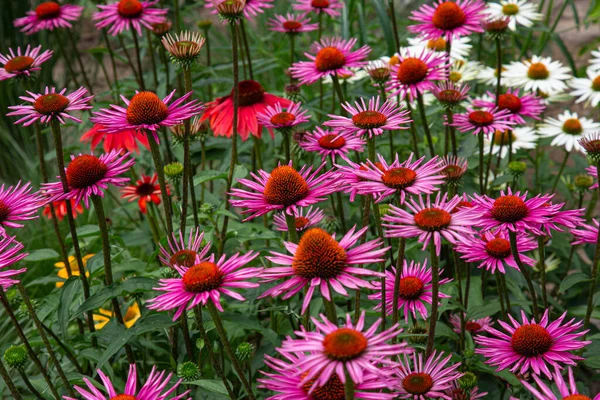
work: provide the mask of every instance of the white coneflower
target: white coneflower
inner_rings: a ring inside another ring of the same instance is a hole
[[[532,59],[519,62],[512,62],[503,73],[502,77],[506,79],[506,86],[521,87],[529,91],[541,91],[547,93],[552,93],[562,91],[567,88],[565,81],[571,79],[570,70],[558,61],[554,61],[550,58],[533,55]]]
[[[508,17],[510,20],[508,26],[510,30],[515,31],[518,24],[519,26],[529,27],[533,26],[535,22],[542,19],[542,14],[537,12],[537,5],[529,2],[526,0],[504,0],[497,3],[488,3],[488,8],[487,13],[494,17]]]
[[[447,45],[447,41],[443,38],[427,40],[420,37],[408,38],[409,46],[400,48],[401,55],[407,52],[411,54],[419,54],[424,50],[428,50],[438,52],[446,52]],[[466,60],[468,57],[472,48],[471,41],[468,36],[461,36],[463,37],[453,39],[451,43],[451,50],[450,55],[451,61],[460,60]]]
[[[600,124],[592,120],[585,118],[580,118],[576,113],[566,112],[557,116],[557,118],[545,118],[544,123],[539,126],[538,131],[541,136],[554,138],[550,145],[557,146],[564,146],[567,152],[574,149],[583,153],[583,150],[579,143],[580,139],[587,135],[600,130]]]
[[[576,103],[586,102],[586,104],[595,107],[600,103],[600,71],[595,71],[589,68],[587,70],[587,78],[574,78],[569,82],[569,86],[575,90],[571,91],[570,93],[573,97],[577,97]]]
[[[489,154],[489,146],[490,140],[494,140],[494,145],[492,148],[492,154],[497,155],[501,150],[501,158],[505,158],[508,154],[509,148],[512,149],[512,154],[516,154],[519,149],[533,149],[536,147],[536,143],[539,137],[536,134],[535,130],[530,127],[518,127],[512,130],[496,131],[492,136],[485,138],[484,145],[485,154]]]

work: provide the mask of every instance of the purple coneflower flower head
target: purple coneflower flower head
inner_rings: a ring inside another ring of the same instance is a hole
[[[575,240],[572,243],[572,245],[585,244],[596,244],[598,237],[598,233],[600,229],[600,225],[597,219],[592,219],[592,224],[581,223],[577,229],[571,229],[570,232],[573,236]]]
[[[16,221],[24,221],[39,218],[36,214],[38,210],[44,203],[43,199],[38,192],[31,193],[32,189],[29,182],[22,185],[20,181],[14,186],[5,187],[5,185],[0,186],[0,236],[6,236],[5,228],[21,228],[24,226]]]
[[[88,209],[90,196],[95,195],[103,197],[105,191],[109,185],[118,186],[123,186],[129,182],[129,177],[118,177],[135,164],[135,160],[130,157],[130,153],[125,152],[122,156],[118,150],[114,150],[97,157],[91,154],[81,154],[77,156],[71,155],[71,162],[65,167],[68,188],[68,192],[65,192],[61,181],[42,184],[42,192],[48,197],[47,201],[52,202],[62,200],[72,200],[78,205],[82,200]]]
[[[158,0],[150,1],[128,0],[121,0],[110,4],[104,5],[98,4],[99,11],[94,13],[92,18],[96,23],[96,27],[100,29],[108,27],[108,33],[115,36],[127,30],[134,29],[140,37],[142,34],[142,26],[152,30],[152,24],[162,23],[169,9],[154,8],[153,6],[158,3]]]
[[[425,361],[422,353],[416,354],[414,352],[410,360],[408,356],[404,355],[404,362],[401,362],[396,372],[397,382],[398,398],[418,400],[425,400],[429,398],[448,398],[444,392],[452,387],[452,383],[463,375],[456,370],[460,367],[460,363],[447,366],[452,356],[450,355],[442,359],[444,353],[434,351]]]
[[[447,55],[425,50],[424,50],[419,54],[413,54],[409,51],[404,55],[399,55],[398,59],[398,63],[392,66],[392,71],[391,78],[387,83],[386,90],[391,98],[399,95],[403,100],[407,95],[410,100],[416,99],[418,95],[423,93],[432,87],[434,81],[443,80],[447,80],[449,65]]]
[[[412,315],[415,319],[417,310],[422,318],[426,321],[428,314],[425,303],[432,304],[432,269],[427,267],[427,259],[422,264],[411,261],[409,265],[405,259],[402,270],[400,280],[398,304],[398,310],[404,310],[405,321],[408,325],[409,315]],[[394,285],[397,272],[393,266],[391,269],[386,271],[386,297],[385,302],[386,314],[390,316],[393,312]],[[377,281],[372,283],[377,293],[369,295],[369,299],[379,300],[380,302],[375,308],[375,310],[381,310],[383,303],[381,300],[381,283]],[[451,281],[451,279],[439,279],[439,286]],[[438,298],[450,298],[450,296],[440,292]],[[443,274],[443,269],[439,271],[439,275]]]
[[[408,111],[402,109],[396,104],[390,100],[385,102],[380,107],[380,96],[370,98],[367,106],[363,98],[355,103],[354,107],[348,102],[341,105],[348,113],[348,117],[329,114],[332,120],[326,121],[323,125],[331,127],[336,130],[347,132],[359,136],[365,136],[369,138],[381,135],[385,131],[408,129],[406,125],[412,121],[408,117]]]
[[[498,110],[509,110],[508,118],[518,124],[526,124],[525,118],[531,118],[536,120],[540,120],[542,114],[546,108],[543,99],[533,94],[527,94],[519,95],[519,89],[512,89],[508,88],[506,93],[500,94],[496,105],[496,94],[488,91],[487,94],[491,99],[489,101],[480,99],[473,102],[474,107],[491,110],[497,107]]]
[[[350,200],[353,203],[357,194],[360,194],[356,184],[365,179],[357,175],[357,170],[365,171],[368,169],[363,165],[355,163],[348,158],[347,157],[344,161],[349,165],[342,165],[336,164],[336,168],[339,173],[339,179],[341,191],[349,194]],[[376,165],[381,163],[376,162]]]
[[[454,122],[450,125],[455,127],[461,132],[471,132],[474,136],[480,133],[484,133],[487,136],[497,131],[503,132],[510,129],[516,123],[511,118],[511,112],[508,110],[499,110],[495,108],[487,110],[479,109],[469,109],[464,113],[454,115]]]
[[[9,50],[9,54],[5,55],[0,54],[0,63],[3,65],[0,68],[0,81],[15,78],[30,78],[33,72],[41,70],[41,64],[48,60],[52,57],[53,52],[49,50],[46,50],[40,54],[42,46],[40,45],[32,49],[29,44],[23,52],[19,46],[16,52],[11,48]]]
[[[450,388],[445,391],[445,398],[453,400],[475,400],[486,397],[489,394],[486,392],[479,392],[479,388],[476,386],[470,390],[466,390],[461,387],[457,382],[458,381],[453,381]]]
[[[85,96],[87,93],[87,89],[83,87],[65,96],[66,88],[57,93],[55,88],[46,87],[43,95],[27,91],[28,96],[21,96],[20,99],[29,103],[30,105],[8,106],[11,112],[6,114],[8,116],[23,116],[14,124],[23,124],[23,126],[28,126],[38,121],[44,124],[48,124],[52,120],[56,119],[63,125],[68,118],[80,124],[82,121],[70,115],[70,112],[78,110],[85,110],[93,108],[88,103],[94,96]]]
[[[344,8],[344,4],[342,0],[295,0],[295,3],[293,7],[296,10],[304,12],[315,12],[316,14],[325,13],[332,17],[336,17],[341,16],[340,9]]]
[[[149,309],[163,311],[177,309],[172,320],[176,321],[186,309],[190,310],[200,304],[205,305],[210,301],[220,311],[224,311],[219,300],[222,294],[240,301],[245,301],[244,297],[230,289],[235,288],[255,288],[260,285],[247,281],[260,275],[263,271],[263,267],[245,267],[257,257],[258,253],[252,251],[242,255],[237,253],[228,258],[223,254],[216,262],[214,254],[207,258],[196,257],[195,263],[190,267],[175,264],[173,267],[181,277],[160,279],[159,284],[154,290],[165,292],[150,300]]]
[[[18,262],[30,254],[21,252],[25,246],[16,240],[15,237],[11,237],[0,235],[0,269],[3,269],[12,265]],[[0,271],[0,287],[5,290],[20,281],[13,279],[13,277],[26,271],[26,268],[16,270],[12,270]]]
[[[318,23],[311,23],[311,19],[304,13],[299,15],[288,13],[285,16],[277,14],[272,18],[269,19],[268,23],[270,30],[285,33],[292,35],[304,32],[308,32],[318,30]]]
[[[335,373],[342,383],[346,383],[345,369],[354,383],[360,385],[370,373],[377,375],[384,381],[388,381],[389,370],[380,366],[395,364],[390,357],[414,352],[406,343],[390,344],[385,343],[402,332],[397,324],[382,332],[376,333],[381,323],[380,318],[365,331],[365,312],[364,310],[355,325],[352,321],[351,314],[346,314],[346,322],[340,327],[326,319],[322,314],[321,321],[313,317],[312,320],[316,329],[312,333],[304,330],[295,332],[298,339],[288,339],[282,343],[281,353],[292,353],[305,352],[305,357],[300,359],[296,365],[302,375],[301,385],[310,381],[313,382],[310,392],[326,384]]]
[[[143,400],[181,400],[185,399],[192,400],[189,396],[190,389],[181,394],[176,393],[177,388],[181,382],[181,380],[168,388],[173,373],[165,376],[165,371],[159,372],[153,367],[146,381],[139,391],[137,389],[137,381],[136,368],[135,364],[131,364],[129,368],[129,372],[124,391],[120,393],[116,391],[110,378],[104,374],[101,370],[96,370],[104,386],[105,395],[100,391],[96,387],[89,379],[84,377],[83,380],[87,386],[85,389],[76,385],[74,388],[81,396],[87,400],[105,400],[107,395],[110,399],[126,400],[130,399]],[[71,400],[78,400],[73,398],[65,396],[64,399]]]
[[[290,103],[284,111],[281,103],[277,103],[273,106],[267,106],[265,110],[258,113],[256,116],[258,123],[269,129],[273,129],[285,132],[290,132],[291,128],[305,122],[309,121],[310,117],[305,114],[307,114],[307,110],[301,108],[301,103]]]
[[[280,165],[269,173],[260,169],[257,174],[251,173],[254,180],[242,179],[237,181],[253,191],[234,188],[230,193],[235,199],[230,200],[231,204],[236,207],[246,208],[241,214],[252,214],[244,220],[252,219],[272,211],[282,210],[289,214],[293,213],[297,207],[306,207],[325,200],[327,195],[337,191],[339,185],[336,180],[338,174],[332,170],[319,174],[325,166],[325,162],[314,171],[312,166],[303,166],[301,170],[297,171],[292,167],[290,161],[290,165]]]
[[[498,320],[505,333],[488,326],[485,331],[494,337],[489,337],[478,335],[474,338],[477,345],[475,352],[487,358],[486,363],[493,366],[497,366],[498,371],[508,369],[514,373],[523,374],[530,372],[536,375],[543,373],[550,379],[552,376],[548,366],[561,368],[567,365],[573,366],[583,358],[570,353],[583,348],[592,342],[578,339],[586,334],[588,330],[575,332],[583,326],[582,321],[576,322],[574,318],[567,322],[563,322],[566,316],[566,312],[553,322],[549,322],[549,313],[547,309],[539,323],[532,319],[530,322],[521,310],[522,324],[509,315],[511,324]]]
[[[563,232],[563,227],[570,230],[579,227],[585,220],[581,217],[585,214],[585,209],[561,210],[565,203],[554,204],[549,201],[546,205],[548,213],[547,220],[542,227],[546,235],[551,236],[552,231],[556,231]]]
[[[263,283],[273,282],[281,279],[290,278],[283,282],[265,291],[259,298],[270,296],[275,297],[283,295],[283,299],[288,299],[300,292],[303,288],[308,287],[303,303],[301,312],[304,313],[310,304],[315,289],[319,289],[324,298],[331,300],[330,287],[336,292],[344,296],[348,296],[346,289],[374,289],[371,283],[357,276],[382,276],[382,274],[365,268],[358,268],[354,265],[379,263],[385,260],[383,256],[390,247],[382,247],[382,239],[377,239],[355,246],[368,227],[356,231],[354,226],[339,242],[331,235],[321,228],[311,228],[303,234],[298,244],[286,242],[284,244],[290,255],[273,252],[267,259],[281,267],[267,269],[263,274]]]
[[[497,270],[501,273],[506,274],[505,265],[519,270],[512,253],[508,233],[504,230],[499,230],[495,233],[487,231],[475,236],[466,238],[456,245],[456,251],[462,254],[461,257],[470,263],[474,263],[479,268],[484,268],[493,274]],[[517,246],[521,260],[524,264],[532,266],[536,264],[535,260],[523,254],[538,247],[536,241],[526,234],[519,233],[517,236]]]
[[[311,47],[310,53],[305,53],[305,56],[311,61],[302,61],[294,63],[290,70],[294,78],[299,79],[299,84],[311,84],[327,76],[353,76],[354,74],[350,68],[357,68],[367,64],[365,59],[371,50],[368,46],[364,46],[354,52],[352,49],[358,40],[354,38],[347,40],[337,37],[331,38],[324,38],[319,41],[314,43]]]
[[[405,203],[407,210],[391,205],[389,211],[383,218],[386,237],[402,237],[406,238],[417,237],[419,243],[423,244],[424,251],[432,240],[439,257],[443,237],[454,245],[473,233],[472,228],[481,217],[480,213],[470,209],[462,209],[454,213],[452,212],[462,199],[458,195],[448,201],[447,194],[442,195],[438,193],[433,203],[429,194],[424,201],[422,195],[418,195],[418,203],[414,197]]]
[[[204,259],[211,246],[210,242],[202,246],[204,236],[204,232],[200,232],[200,228],[196,228],[191,230],[188,237],[187,244],[184,238],[184,234],[180,231],[179,233],[173,233],[168,239],[168,249],[159,244],[160,252],[158,256],[160,260],[165,266],[173,268],[177,265],[189,268],[195,264],[197,258]]]
[[[305,212],[302,208],[298,208],[294,211],[295,221],[295,227],[297,232],[302,232],[319,223],[324,217],[324,211],[318,208],[309,207]],[[285,215],[283,212],[275,215],[274,214],[273,221],[276,230],[286,232],[288,229]]]
[[[568,385],[563,377],[560,369],[556,364],[554,367],[554,372],[551,379],[559,390],[560,396],[557,397],[551,388],[541,380],[539,376],[533,374],[533,377],[539,389],[536,389],[532,384],[522,380],[521,382],[525,387],[533,396],[536,400],[561,400],[565,399],[570,400],[592,400],[592,398],[585,395],[580,394],[577,388],[576,382],[572,368],[568,366]],[[600,400],[600,393],[593,398],[593,400]]]
[[[432,5],[423,4],[418,10],[413,11],[410,19],[417,22],[417,24],[408,26],[408,30],[419,35],[425,39],[436,39],[442,37],[449,39],[458,38],[469,35],[476,32],[484,32],[481,23],[485,16],[484,12],[486,7],[484,2],[480,0],[467,0],[449,1],[439,0]]]
[[[242,12],[245,18],[249,20],[258,15],[264,13],[266,8],[273,8],[273,0],[245,0]],[[214,9],[210,12],[213,14],[219,13],[217,5],[224,0],[215,0],[211,1],[205,1],[205,8],[210,9]]]
[[[587,173],[593,177],[595,182],[592,186],[589,187],[590,190],[598,188],[598,174],[597,167],[592,165],[586,168]]]
[[[446,155],[440,159],[441,173],[445,178],[445,183],[448,185],[452,185],[456,186],[460,184],[463,176],[466,172],[468,167],[468,163],[467,159],[454,155]]]
[[[46,1],[38,5],[35,10],[27,11],[25,17],[18,18],[14,20],[14,26],[21,28],[20,31],[28,35],[44,30],[53,30],[59,28],[72,28],[71,22],[79,19],[84,7],[82,6],[67,4],[62,5],[54,1]]]
[[[470,89],[470,86],[465,84],[460,85],[450,81],[441,81],[436,84],[430,86],[430,91],[436,98],[444,108],[451,109],[457,106],[468,98],[468,93]]]
[[[333,132],[328,130],[324,130],[317,126],[314,131],[306,133],[303,138],[303,141],[297,144],[306,151],[319,153],[322,157],[323,162],[330,157],[334,163],[337,155],[347,161],[347,153],[351,151],[363,152],[365,143],[363,139],[350,132],[343,130]]]
[[[472,335],[479,333],[483,333],[486,327],[491,326],[493,322],[491,317],[485,317],[478,319],[465,319],[465,331],[469,332]],[[461,320],[459,314],[452,314],[449,318],[449,322],[450,322],[455,332],[460,334],[461,330]]]

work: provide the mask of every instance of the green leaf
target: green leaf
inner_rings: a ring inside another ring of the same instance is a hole
[[[552,39],[557,45],[566,59],[572,71],[573,75],[577,76],[577,70],[573,57],[572,57],[570,52],[561,38],[559,34],[553,33],[551,36]]]
[[[268,328],[263,327],[255,316],[249,316],[241,314],[225,312],[225,313],[220,314],[224,321],[231,322],[241,328],[249,330],[255,330],[259,332],[268,340],[276,346],[280,345],[280,340],[276,332]]]
[[[207,390],[211,392],[217,393],[225,395],[229,395],[222,381],[216,380],[212,380],[204,379],[202,380],[197,380],[186,382],[184,384],[191,385],[195,385]]]
[[[374,0],[373,4],[375,7],[376,11],[381,23],[381,27],[383,30],[383,34],[387,41],[388,53],[389,55],[395,54],[398,50],[396,48],[394,36],[391,25],[389,17],[386,9],[381,0]]]
[[[134,329],[126,329],[124,326],[118,325],[115,328],[116,332],[109,340],[109,345],[104,352],[98,361],[95,369],[101,369],[104,364],[125,345],[134,334]]]
[[[96,225],[84,225],[82,226],[77,228],[77,232],[78,240],[89,237],[98,236],[100,235],[100,230],[98,226]],[[73,242],[72,241],[71,234],[69,233],[70,234],[66,235],[65,240],[69,243]]]
[[[248,174],[248,171],[246,167],[242,165],[235,165],[232,181],[234,184],[239,179],[245,178]]]
[[[227,173],[219,171],[213,170],[206,170],[196,174],[194,178],[194,186],[196,186],[201,184],[205,182],[220,179],[226,179],[227,177]]]
[[[78,276],[71,276],[64,284],[61,289],[60,298],[60,307],[58,307],[58,318],[59,328],[62,335],[66,337],[69,319],[69,314],[71,309],[71,305],[76,294],[79,290],[81,281]]]
[[[116,282],[103,288],[89,297],[79,308],[73,317],[74,317],[90,310],[96,309],[102,306],[107,301],[115,297],[127,294],[151,291],[157,282],[153,279],[142,277],[134,277],[122,282]]]
[[[575,285],[580,283],[583,282],[589,281],[590,279],[588,275],[584,273],[573,273],[575,274],[568,275],[561,283],[559,288],[559,292],[564,293],[569,289]]]
[[[31,262],[35,262],[51,260],[55,260],[59,258],[59,254],[53,249],[46,248],[42,249],[33,250],[24,260]]]

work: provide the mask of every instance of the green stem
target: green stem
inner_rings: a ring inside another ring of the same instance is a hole
[[[400,49],[400,43],[398,31],[397,21],[396,17],[395,12],[394,0],[389,0],[388,4],[389,6],[389,10],[390,18],[392,23],[392,27],[394,35],[394,38],[396,49]]]
[[[452,151],[454,155],[458,155],[457,150],[456,130],[454,126],[452,124],[454,123],[453,114],[453,110],[450,108],[446,109],[447,122],[449,127],[452,150]]]
[[[154,47],[152,41],[152,35],[150,30],[146,30],[147,35],[148,51],[151,61],[153,76],[154,82],[154,86],[158,88],[158,79],[157,66],[154,51]]]
[[[20,393],[16,387],[4,365],[4,364],[0,359],[0,375],[11,393],[14,399],[19,400],[23,399]],[[38,398],[42,398],[37,391],[33,393],[35,397],[36,393]],[[27,378],[21,371],[21,376],[24,377],[24,382]],[[28,387],[31,385],[27,379],[26,384]]]
[[[504,298],[501,280],[500,276],[498,276],[502,273],[500,271],[496,271],[495,275],[496,277],[497,289],[499,302],[500,304],[502,317],[505,322],[507,319],[507,312],[505,307]]]
[[[419,153],[418,146],[418,142],[416,130],[415,120],[412,107],[409,100],[407,95],[405,99],[406,103],[406,107],[409,113],[410,121],[411,119],[410,128],[412,141],[413,151],[417,159],[420,158]]]
[[[400,288],[401,272],[403,268],[404,262],[406,242],[406,238],[401,237],[399,240],[398,253],[396,268],[396,272],[394,282],[394,289],[392,306],[392,325],[398,323],[399,319],[399,311],[398,307],[400,292]],[[382,301],[382,307],[385,307],[385,301]]]
[[[339,80],[338,76],[334,74],[334,75],[330,76],[332,77],[333,86],[336,93],[339,99],[340,103],[341,104],[342,104],[346,101],[344,101],[344,96]]]
[[[88,78],[81,58],[78,50],[76,42],[71,29],[67,27],[66,32],[67,30],[67,35],[72,44],[75,55],[85,83],[90,93],[93,95],[93,88]]]
[[[123,38],[121,34],[118,34],[119,41],[127,60],[127,64],[130,66],[136,80],[140,86],[140,88],[143,86],[139,75],[137,70],[134,65],[134,63],[125,45]]]
[[[485,190],[487,185],[484,184],[484,141],[483,132],[478,133],[479,151],[479,180],[480,192],[481,194],[485,194],[486,190]]]
[[[65,63],[72,79],[76,86],[78,87],[80,86],[72,66],[72,64],[68,56],[63,42],[61,36],[60,32],[57,32],[57,34],[53,36],[56,37],[59,47],[60,51],[62,55],[65,60]],[[64,86],[67,86],[66,82]]]
[[[30,381],[26,373],[22,367],[18,368],[18,372],[28,389],[36,398],[40,399],[44,399],[44,398],[33,386]],[[10,385],[8,385],[11,392],[12,394],[12,388],[11,390]],[[22,397],[15,397],[15,399],[19,399]],[[4,369],[4,367],[2,364],[1,368]]]
[[[288,214],[286,211],[285,215],[288,231],[288,241],[293,243],[297,243],[298,242],[298,238],[296,228],[296,219],[294,215],[292,214]]]
[[[187,219],[188,199],[188,188],[193,191],[193,186],[190,186],[190,181],[189,177],[191,172],[190,141],[191,123],[189,119],[184,120],[184,130],[183,141],[184,159],[182,185],[181,209],[180,230],[185,236],[185,231]],[[191,69],[188,67],[183,67],[184,89],[185,94],[193,91],[192,84]]]
[[[568,159],[570,155],[570,151],[565,151],[565,155],[562,162],[558,173],[553,184],[552,189],[550,193],[554,193],[559,182],[562,174],[566,165]]]
[[[527,283],[527,285],[531,295],[533,308],[533,315],[536,321],[539,321],[539,313],[537,300],[536,293],[533,286],[532,280],[526,265],[521,261],[517,242],[516,232],[509,230],[509,234],[511,249],[513,256]]]
[[[435,333],[438,316],[439,296],[439,277],[438,262],[439,262],[434,242],[432,239],[429,246],[430,250],[430,255],[432,279],[432,296],[431,311],[427,343],[426,352],[426,357],[430,356],[433,350],[435,337]]]
[[[152,133],[148,130],[147,135],[153,160],[158,178],[166,221],[166,227],[168,236],[170,237],[173,231],[172,216],[171,201],[167,190],[167,186],[164,173],[164,168],[160,151],[160,146]]]
[[[345,395],[345,400],[354,400],[355,398],[355,385],[347,369],[345,368],[344,367],[345,373],[345,381],[346,381],[344,385]]]
[[[335,324],[337,324],[337,313],[335,308],[335,304],[333,302],[333,296],[331,300],[326,299],[324,295],[323,294],[322,299],[326,316],[329,321]],[[329,284],[328,283],[329,287],[330,296],[334,295]]]
[[[546,285],[546,277],[545,254],[545,245],[544,236],[538,236],[538,247],[540,262],[539,271],[540,269],[540,275],[542,294],[542,299],[544,308],[548,308],[547,292]]]
[[[115,99],[118,99],[118,95],[120,94],[119,79],[117,74],[117,70],[114,52],[111,45],[107,34],[105,29],[102,29],[102,35],[106,45],[107,50],[108,50],[111,62],[111,66],[113,75],[113,79],[114,85],[116,89],[116,94]],[[112,85],[111,88],[112,91]]]
[[[142,66],[141,63],[141,54],[140,50],[139,43],[136,31],[133,29],[131,29],[132,35],[133,37],[136,54],[137,67],[139,74],[139,78],[140,88],[143,92],[145,90],[145,86]]]
[[[290,143],[290,131],[287,129],[281,132],[283,136],[284,151],[285,155],[286,164],[290,163],[291,158]]]
[[[434,149],[432,136],[429,127],[422,95],[419,91],[417,97],[417,101],[420,114],[422,123],[428,143],[428,145],[431,157],[435,157],[435,151]]]
[[[597,237],[596,247],[591,267],[591,278],[588,297],[586,313],[584,321],[584,329],[588,326],[592,315],[593,309],[593,299],[597,283],[598,265],[600,257],[600,230]],[[600,184],[597,191],[600,195]],[[597,168],[600,168],[600,165],[596,165]]]
[[[248,67],[249,77],[252,81],[254,79],[253,74],[252,59],[250,51],[249,43],[248,43],[246,31],[244,18],[240,18],[240,28],[242,39],[243,44],[245,49],[246,59],[248,63]]]

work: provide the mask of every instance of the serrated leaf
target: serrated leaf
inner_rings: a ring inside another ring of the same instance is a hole
[[[583,273],[573,273],[575,274],[568,275],[561,283],[559,288],[559,292],[564,293],[569,289],[575,285],[579,284],[577,283],[585,282],[590,280],[590,278],[587,274]]]

